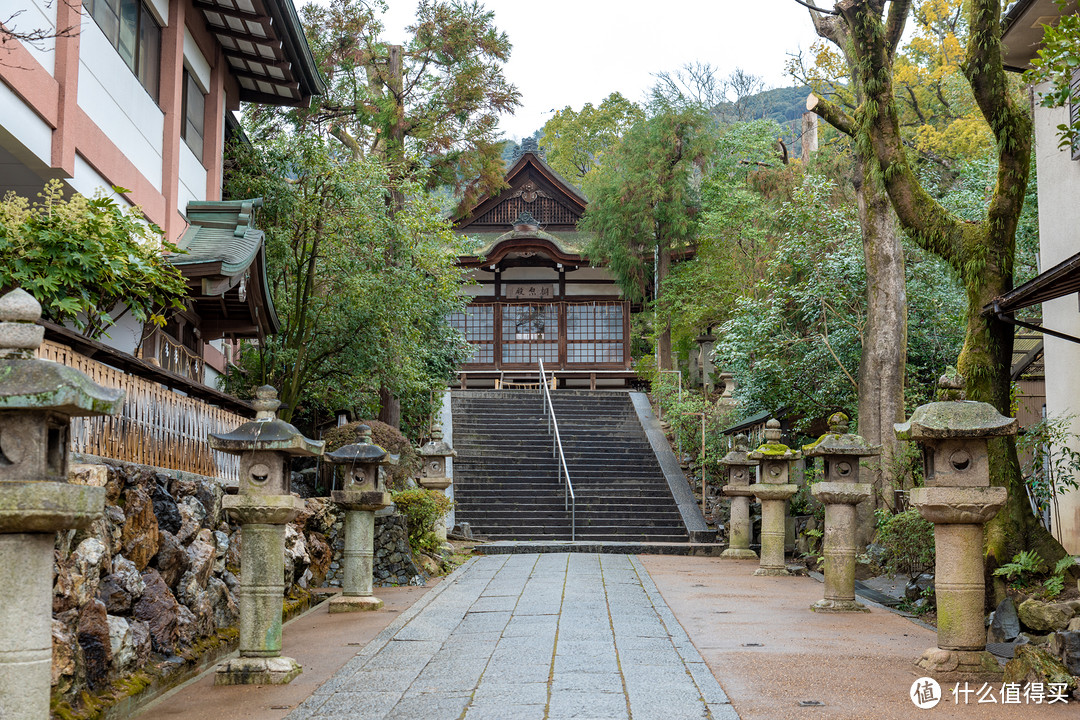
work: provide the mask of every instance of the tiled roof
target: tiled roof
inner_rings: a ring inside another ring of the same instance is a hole
[[[261,206],[261,199],[250,200],[190,202],[187,207],[187,216],[191,224],[177,244],[186,254],[169,256],[173,265],[181,266],[212,262],[221,262],[221,275],[234,276],[248,269],[254,260],[263,242],[264,233],[251,225],[251,214],[254,207]]]

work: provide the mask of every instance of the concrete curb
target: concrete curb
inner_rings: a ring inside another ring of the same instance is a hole
[[[688,533],[692,542],[715,542],[717,532],[709,529],[678,461],[671,449],[658,421],[653,412],[646,394],[639,392],[630,392],[629,395],[641,425],[660,466],[681,514]]]

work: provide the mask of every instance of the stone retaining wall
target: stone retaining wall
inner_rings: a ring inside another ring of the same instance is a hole
[[[239,617],[236,599],[240,571],[240,527],[229,522],[222,510],[222,490],[216,479],[115,462],[99,466],[74,466],[73,481],[107,487],[106,515],[88,530],[57,533],[53,606],[53,707],[75,715],[88,704],[84,692],[117,700],[150,686],[167,690],[169,677],[180,679],[203,654],[234,642]],[[328,498],[310,498],[305,511],[286,528],[285,578],[291,606],[302,606],[310,588],[340,585],[343,514]],[[411,558],[404,518],[393,516],[377,519],[375,573],[378,584],[423,584],[424,579]]]

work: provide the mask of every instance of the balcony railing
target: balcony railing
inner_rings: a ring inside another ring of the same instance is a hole
[[[71,451],[121,461],[221,478],[225,484],[235,484],[238,479],[238,457],[212,451],[207,442],[207,433],[229,432],[250,419],[195,398],[175,392],[157,383],[97,362],[61,344],[46,340],[37,351],[37,356],[79,369],[100,385],[124,390],[125,396],[122,412],[116,417],[73,418],[71,426]]]
[[[144,343],[142,354],[148,361],[154,362],[165,370],[197,382],[204,382],[205,368],[205,362],[203,358],[161,331],[157,329]]]

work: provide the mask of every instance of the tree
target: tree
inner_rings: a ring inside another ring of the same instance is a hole
[[[907,297],[904,253],[894,214],[876,168],[876,160],[864,145],[855,142],[853,146],[851,181],[856,192],[865,268],[867,301],[865,322],[862,326],[861,350],[858,368],[858,431],[872,444],[882,446],[881,455],[872,462],[873,500],[857,508],[857,541],[861,546],[872,539],[875,508],[894,506],[894,479],[889,472],[898,449],[893,424],[903,421],[908,338]],[[837,46],[842,54],[842,61],[819,55],[819,66],[828,73],[845,73],[849,82],[838,94],[841,100],[860,105],[865,101],[866,91],[856,67],[847,27],[836,18],[811,11],[817,33]],[[857,121],[837,103],[821,102],[818,95],[811,95],[806,105],[840,132],[855,140],[858,133]],[[809,79],[824,96],[821,79],[819,75]],[[829,83],[835,92],[839,84],[830,77]]]
[[[592,261],[605,263],[612,271],[626,296],[632,300],[643,300],[651,287],[657,294],[669,273],[673,252],[687,247],[694,236],[699,199],[698,182],[708,155],[713,122],[696,108],[674,108],[661,106],[649,117],[634,124],[625,134],[618,146],[608,153],[603,168],[588,175],[585,189],[591,200],[581,224],[582,228],[595,234],[585,251]],[[671,333],[669,323],[655,328],[660,368],[671,369]]]
[[[329,80],[329,89],[302,118],[326,127],[354,158],[373,153],[388,161],[393,178],[423,179],[427,187],[450,186],[460,198],[459,208],[470,208],[477,197],[498,187],[503,183],[502,146],[497,129],[500,114],[513,112],[519,103],[519,91],[504,78],[503,68],[512,47],[507,37],[494,26],[492,13],[479,3],[466,0],[423,0],[418,4],[416,22],[406,30],[411,35],[403,46],[390,45],[381,37],[383,28],[373,7],[362,0],[333,0],[328,8],[310,4],[303,8],[307,37],[324,76]]]
[[[90,339],[104,335],[120,316],[130,311],[139,322],[164,326],[168,311],[181,308],[188,289],[181,273],[164,257],[163,252],[177,252],[177,248],[165,241],[160,227],[145,222],[138,208],[122,208],[113,198],[101,196],[90,199],[76,193],[64,200],[62,182],[50,180],[34,204],[10,191],[0,203],[0,292],[21,286],[41,303],[45,317],[57,323],[72,323]]]
[[[604,154],[616,144],[629,127],[644,117],[644,112],[639,107],[615,91],[595,107],[587,102],[578,112],[568,106],[557,112],[543,127],[540,143],[546,152],[546,160],[557,172],[579,183],[593,170],[602,164]]]
[[[858,150],[876,160],[875,176],[880,176],[902,228],[923,248],[942,257],[959,274],[967,295],[967,314],[964,346],[958,361],[969,399],[989,402],[1005,415],[1010,413],[1012,326],[982,312],[983,307],[1012,288],[1016,231],[1023,207],[1030,166],[1032,125],[1028,112],[1013,96],[1001,59],[1000,0],[965,0],[964,14],[968,35],[961,67],[975,102],[993,133],[997,149],[996,185],[984,215],[978,222],[966,222],[942,206],[923,186],[904,146],[894,82],[896,51],[912,8],[911,0],[893,0],[886,13],[881,0],[838,0],[834,12],[847,33],[857,79],[865,94],[853,117],[834,106],[824,111],[853,122]],[[1009,560],[1018,549],[1036,549],[1051,562],[1064,555],[1063,549],[1039,524],[1029,509],[1019,471],[1014,440],[992,440],[990,447],[991,481],[1009,489],[1009,506],[987,526],[987,556],[989,572]]]
[[[245,351],[241,362],[246,374],[229,375],[229,389],[239,393],[268,382],[279,388],[284,420],[304,416],[309,425],[343,407],[367,416],[378,404],[379,389],[384,387],[407,399],[405,423],[415,428],[426,424],[432,390],[443,388],[468,350],[461,337],[446,325],[445,316],[463,304],[459,289],[463,276],[455,261],[461,244],[419,183],[394,183],[375,157],[344,161],[324,137],[283,135],[257,148],[235,148],[235,165],[228,188],[233,195],[264,197],[258,221],[266,233],[269,285],[282,322],[281,333]],[[385,202],[391,188],[396,188],[405,200],[400,212],[391,214]],[[388,247],[395,247],[395,264],[387,265],[386,258]]]

